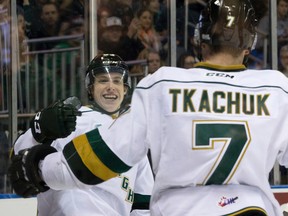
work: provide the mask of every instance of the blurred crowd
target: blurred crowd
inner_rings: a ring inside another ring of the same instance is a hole
[[[114,53],[119,55],[126,61],[145,58],[149,62],[143,52],[157,52],[160,57],[161,65],[169,65],[169,57],[169,4],[167,0],[144,0],[140,1],[130,0],[97,0],[97,29],[98,53]],[[21,41],[26,41],[23,39],[35,39],[51,37],[56,37],[74,34],[85,34],[84,21],[84,1],[78,0],[17,0],[19,21],[19,25],[21,25]],[[203,7],[203,1],[190,1],[189,5],[188,30],[188,38],[186,38],[188,44],[184,48],[185,40],[184,34],[185,26],[184,20],[185,12],[184,0],[176,2],[177,24],[177,58],[180,63],[180,56],[185,53],[189,53],[194,59],[197,59],[193,43],[193,32],[199,17],[199,13]],[[29,46],[29,50],[48,50],[59,46],[59,42],[49,40]],[[132,71],[136,71],[140,67],[135,66]],[[71,43],[69,46],[74,47]],[[76,26],[79,29],[75,30]]]
[[[271,53],[269,50],[270,44],[269,46],[270,35],[271,30],[269,24],[270,20],[270,16],[268,8],[269,8],[269,0],[265,0],[264,3],[265,3],[263,7],[259,6],[257,10],[261,15],[258,25],[258,35],[257,42],[251,56],[253,61],[249,66],[257,69],[270,68],[269,62],[271,62]],[[287,50],[288,42],[288,0],[277,0],[277,46],[278,66],[278,70],[282,71],[288,77],[288,60],[284,60],[288,58],[288,48]],[[268,47],[268,52],[265,52],[266,44]],[[264,62],[266,58],[268,62]]]
[[[169,42],[172,38],[169,38],[169,15],[170,5],[168,0],[97,0],[97,31],[98,53],[115,53],[122,57],[126,61],[145,58],[149,62],[146,55],[142,52],[157,52],[160,57],[160,65],[169,65]],[[85,1],[81,0],[17,0],[18,29],[20,49],[22,54],[26,50],[48,50],[61,47],[75,47],[77,44],[71,42],[65,43],[54,40],[44,40],[39,43],[34,43],[28,46],[25,43],[25,39],[38,39],[52,37],[57,37],[87,33],[87,29],[84,28],[85,24]],[[184,0],[180,0],[176,2],[176,29],[177,57],[178,67],[184,67],[182,58],[187,54],[191,55],[192,62],[197,62],[199,59],[193,36],[195,27],[199,18],[200,12],[207,0],[192,0],[188,1],[188,15],[186,13]],[[251,55],[249,63],[249,67],[259,68],[268,67],[265,61],[265,57],[269,58],[268,53],[264,53],[265,40],[269,44],[269,38],[270,28],[268,24],[270,19],[269,12],[269,1],[265,0],[259,5],[256,0],[251,0],[255,5],[259,23],[258,28],[258,41]],[[285,52],[285,48],[281,50],[288,42],[288,20],[287,16],[288,12],[288,0],[277,0],[277,26],[279,69],[284,72],[287,71],[287,65],[280,54]],[[7,5],[9,1],[5,0],[0,0],[0,10],[1,32],[8,32],[9,28],[7,25]],[[2,50],[1,63],[9,63],[9,50],[2,46]],[[24,62],[25,57],[20,54],[20,61]],[[134,72],[140,69],[137,65],[131,72]],[[185,23],[185,15],[189,23]],[[186,29],[188,37],[184,34]]]

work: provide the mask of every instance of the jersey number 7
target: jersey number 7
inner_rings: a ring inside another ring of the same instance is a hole
[[[234,174],[242,159],[251,141],[248,124],[246,121],[205,121],[207,120],[199,121],[194,120],[193,123],[193,129],[192,150],[199,151],[207,150],[216,151],[215,145],[222,145],[222,147],[217,149],[218,153],[216,158],[215,155],[212,160],[214,161],[212,166],[208,173],[201,184],[201,185],[218,184],[227,184]]]

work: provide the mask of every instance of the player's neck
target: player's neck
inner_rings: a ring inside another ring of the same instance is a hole
[[[221,65],[225,66],[234,65],[238,65],[243,63],[243,58],[242,56],[236,57],[234,57],[230,55],[225,53],[221,53],[221,54],[214,55],[212,56],[208,56],[204,61],[211,64]]]

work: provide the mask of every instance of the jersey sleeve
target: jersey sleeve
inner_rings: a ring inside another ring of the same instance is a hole
[[[47,155],[43,161],[39,164],[39,167],[41,171],[42,177],[45,182],[51,189],[58,190],[65,190],[79,188],[83,189],[87,189],[91,188],[91,186],[83,183],[77,179],[77,178],[73,173],[68,164],[66,159],[63,155],[62,152],[58,152],[51,154]]]
[[[34,146],[39,144],[34,138],[32,134],[31,129],[28,129],[25,133],[21,134],[15,142],[13,148],[15,154],[17,155],[19,151],[24,149],[33,147]]]
[[[145,158],[141,160],[138,164],[138,168],[137,175],[135,182],[134,191],[134,199],[132,207],[131,216],[134,215],[150,215],[149,207],[150,201],[151,196],[154,183],[154,179],[150,164],[147,156]]]

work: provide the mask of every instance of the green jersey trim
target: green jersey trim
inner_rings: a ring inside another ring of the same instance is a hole
[[[148,210],[149,208],[150,200],[151,196],[149,195],[144,195],[135,193],[134,195],[134,199],[132,207],[132,210],[131,211],[138,209],[144,210]]]
[[[250,86],[238,85],[221,82],[209,81],[188,81],[172,80],[162,79],[164,80],[160,80],[154,83],[149,86],[146,87],[142,86],[136,86],[135,90],[136,89],[141,90],[147,90],[160,83],[166,82],[177,83],[199,83],[212,84],[216,84],[229,86],[241,88],[253,89],[268,88],[272,88],[279,89],[288,94],[288,91],[284,90],[282,87],[278,86],[263,85],[261,86]]]
[[[86,184],[97,184],[109,179],[117,176],[121,173],[128,171],[131,167],[127,165],[113,153],[110,149],[106,144],[99,133],[98,129],[95,129],[87,133],[79,136],[78,136],[65,146],[63,150],[63,154],[67,161],[72,171],[77,178],[82,182]]]
[[[251,206],[244,208],[238,211],[225,215],[222,216],[242,216],[246,215],[247,216],[251,215],[252,216],[252,215],[263,216],[268,216],[267,212],[263,209],[259,207],[255,206]]]

